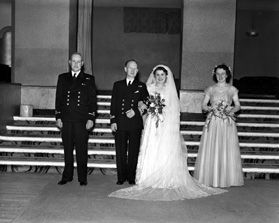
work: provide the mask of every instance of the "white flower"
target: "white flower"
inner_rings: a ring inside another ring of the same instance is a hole
[[[162,114],[158,114],[159,119],[162,123],[164,120],[164,116]]]

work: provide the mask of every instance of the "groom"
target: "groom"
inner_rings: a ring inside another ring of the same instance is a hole
[[[138,63],[134,60],[128,60],[125,64],[124,70],[126,73],[126,78],[123,80],[115,82],[113,87],[110,113],[111,117],[111,128],[115,135],[116,159],[118,180],[116,185],[122,185],[126,180],[133,186],[135,183],[136,170],[139,151],[141,134],[143,127],[143,121],[141,116],[142,114],[138,108],[138,103],[141,101],[146,101],[148,96],[149,95],[145,84],[136,80],[135,79],[138,72]]]

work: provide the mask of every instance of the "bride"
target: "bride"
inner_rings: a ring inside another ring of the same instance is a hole
[[[121,189],[108,195],[112,197],[140,200],[149,200],[153,201],[158,200],[164,201],[190,199],[204,197],[216,194],[220,194],[226,192],[226,190],[208,187],[200,183],[189,174],[187,164],[187,149],[180,131],[180,105],[178,97],[172,72],[167,66],[159,65],[153,68],[153,72],[151,73],[147,82],[147,88],[150,95],[154,95],[159,93],[164,100],[165,107],[163,107],[163,117],[156,126],[156,117],[149,114],[146,119],[143,133],[142,134],[141,144],[136,173],[136,185],[128,188]]]

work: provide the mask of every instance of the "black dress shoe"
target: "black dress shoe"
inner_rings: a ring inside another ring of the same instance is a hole
[[[117,181],[116,185],[117,183],[117,185],[121,185],[125,182],[123,181]]]
[[[82,181],[81,183],[80,181],[80,186],[86,186],[87,185],[87,181]]]
[[[135,185],[135,181],[129,181],[130,186],[131,185]]]
[[[58,185],[65,185],[67,182],[68,181],[62,180],[58,182]]]

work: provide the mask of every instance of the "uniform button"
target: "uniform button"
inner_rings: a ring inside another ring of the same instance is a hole
[[[69,105],[69,103],[66,104]]]
[[[69,101],[69,99],[66,100]]]
[[[121,105],[124,106],[124,104]]]
[[[77,106],[80,106],[80,104],[77,104]]]
[[[77,97],[80,98],[80,96]]]
[[[121,109],[124,110],[124,108]]]
[[[77,93],[80,94],[80,92]]]
[[[77,101],[80,102],[80,100]]]
[[[67,97],[70,97],[70,95],[67,95]]]
[[[125,99],[121,100],[124,101],[125,101]]]
[[[67,92],[70,93],[70,91]]]
[[[134,100],[131,101],[134,102]]]
[[[124,114],[124,112],[121,113]]]

